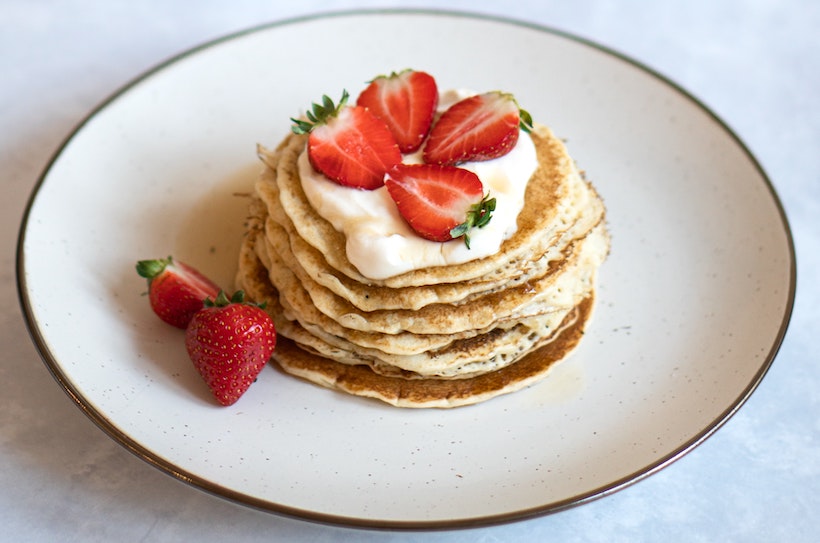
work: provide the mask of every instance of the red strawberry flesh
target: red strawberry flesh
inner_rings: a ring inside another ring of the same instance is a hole
[[[161,320],[178,328],[186,328],[193,315],[203,307],[203,302],[207,297],[216,297],[220,289],[215,283],[192,266],[168,257],[167,259],[142,260],[138,262],[136,267],[138,274],[148,280],[149,301],[153,310]]]
[[[438,89],[434,78],[426,72],[406,70],[405,71],[375,78],[362,92],[357,99],[357,105],[366,107],[376,116],[384,121],[394,136],[402,153],[411,153],[420,148],[431,127],[438,101]]]
[[[464,162],[488,160],[502,156],[510,151],[516,145],[519,134],[520,118],[519,107],[511,95],[498,92],[491,92],[466,98],[449,107],[433,126],[423,152],[425,162],[433,164],[453,165]]]
[[[326,124],[318,125],[311,131],[308,141],[308,156],[313,167],[327,177],[345,186],[370,190],[381,187],[383,183],[384,175],[389,168],[401,161],[401,154],[394,138],[385,124],[365,108],[355,106],[342,108],[336,117],[328,120]]]
[[[454,239],[453,230],[467,222],[471,222],[470,213],[476,206],[484,201],[483,186],[479,178],[471,171],[456,167],[425,164],[399,165],[389,171],[385,184],[389,193],[395,202],[400,213],[413,230],[425,239],[442,242]],[[486,217],[485,224],[490,218]]]

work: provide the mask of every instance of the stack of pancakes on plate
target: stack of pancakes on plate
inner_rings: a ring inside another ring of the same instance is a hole
[[[305,148],[306,136],[289,135],[275,150],[258,149],[265,168],[255,186],[246,235],[241,250],[237,285],[256,301],[264,302],[276,325],[279,338],[273,358],[284,371],[320,385],[356,395],[375,398],[400,407],[451,407],[472,404],[525,387],[539,380],[577,345],[592,311],[597,271],[610,249],[603,202],[579,172],[562,142],[542,125],[532,132],[539,164],[526,189],[525,204],[517,219],[518,229],[495,254],[465,263],[420,269],[377,280],[363,276],[346,258],[344,236],[312,208],[301,186],[297,162]]]

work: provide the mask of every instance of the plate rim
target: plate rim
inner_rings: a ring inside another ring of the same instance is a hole
[[[362,8],[319,12],[265,22],[219,36],[185,49],[140,72],[103,99],[75,124],[46,162],[26,202],[17,237],[15,268],[18,300],[28,333],[40,357],[54,379],[83,413],[108,436],[135,456],[176,479],[217,497],[262,511],[316,523],[358,528],[400,530],[430,530],[472,528],[514,522],[555,513],[591,502],[612,494],[658,472],[693,450],[717,431],[746,403],[771,368],[786,335],[794,308],[796,289],[796,252],[793,234],[782,202],[769,177],[756,157],[730,126],[699,99],[667,76],[626,54],[585,37],[550,26],[501,15],[450,9],[420,8]],[[57,356],[50,350],[33,310],[27,286],[24,249],[28,227],[36,200],[55,163],[86,125],[110,105],[143,81],[185,59],[243,36],[316,20],[369,16],[393,16],[409,15],[479,20],[531,29],[565,39],[591,48],[623,62],[650,76],[678,94],[708,116],[733,142],[759,174],[777,211],[787,244],[789,276],[785,307],[779,329],[761,365],[748,384],[728,407],[698,433],[674,450],[641,469],[582,494],[516,511],[448,520],[406,520],[365,518],[312,511],[258,498],[192,474],[182,467],[160,457],[118,428],[115,423],[93,407],[62,369]]]

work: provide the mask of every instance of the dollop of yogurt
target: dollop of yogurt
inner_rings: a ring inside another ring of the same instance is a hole
[[[347,259],[366,277],[379,280],[421,268],[458,264],[492,255],[500,249],[502,243],[516,232],[518,215],[523,207],[527,183],[538,165],[535,147],[529,134],[522,131],[514,148],[504,156],[486,161],[462,163],[458,166],[475,173],[483,183],[485,192],[496,199],[496,208],[487,226],[471,230],[469,250],[462,238],[445,242],[433,242],[420,237],[405,223],[385,186],[371,191],[344,187],[328,179],[311,166],[305,150],[297,161],[303,189],[312,207],[338,231],[345,235]],[[438,110],[442,111],[453,103],[475,93],[461,90],[452,90],[441,93]],[[421,152],[403,156],[404,163],[421,163]]]

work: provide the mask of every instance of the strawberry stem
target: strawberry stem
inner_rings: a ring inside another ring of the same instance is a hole
[[[170,256],[166,259],[161,259],[141,260],[136,263],[136,271],[141,277],[146,278],[149,282],[163,272],[167,266],[173,263],[172,257]]]
[[[260,309],[264,309],[266,305],[265,303],[256,303],[245,301],[245,294],[243,290],[236,290],[229,299],[224,290],[220,290],[214,300],[209,297],[204,300],[203,305],[206,307],[224,307],[233,304],[240,304],[253,305],[259,307]]]
[[[224,290],[219,290],[219,291],[215,299],[213,300],[209,297],[204,300],[204,307],[223,307],[228,305],[232,302],[228,298]],[[243,291],[237,291],[234,295],[235,296]]]
[[[454,240],[463,236],[466,247],[470,250],[470,241],[469,232],[473,227],[482,228],[488,224],[496,207],[496,198],[490,198],[489,193],[483,197],[481,201],[471,206],[467,213],[466,221],[462,223],[450,230],[450,235]]]
[[[301,135],[308,134],[317,124],[325,124],[330,118],[335,117],[338,113],[347,103],[349,95],[345,88],[342,93],[338,106],[334,104],[331,98],[326,95],[322,96],[321,104],[317,103],[312,103],[312,110],[307,111],[305,115],[308,120],[292,118],[290,120],[295,124],[290,128],[294,134]]]
[[[528,111],[519,108],[519,116],[520,120],[519,125],[520,129],[529,134],[533,129],[533,120],[531,115]]]

